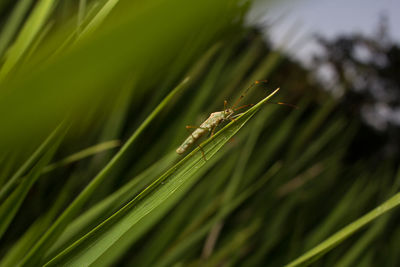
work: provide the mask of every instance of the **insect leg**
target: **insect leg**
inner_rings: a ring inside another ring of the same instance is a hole
[[[211,137],[213,137],[215,130],[217,126],[216,124],[212,129],[211,133]]]
[[[202,147],[198,144],[198,146],[202,154],[202,156],[204,160],[204,161],[208,161],[207,160],[205,156],[205,153]]]
[[[253,104],[246,104],[248,105],[244,105],[234,109],[234,111],[235,111],[248,107],[255,105]]]

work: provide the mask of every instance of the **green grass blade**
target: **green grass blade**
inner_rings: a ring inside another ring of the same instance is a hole
[[[33,184],[35,183],[45,165],[50,161],[58,147],[66,132],[66,128],[60,126],[50,137],[51,145],[49,145],[47,150],[44,154],[30,171],[28,174],[11,194],[0,207],[0,238],[1,238],[19,209],[22,203]]]
[[[222,209],[218,212],[222,212],[227,206],[228,202],[229,204],[234,199],[237,194],[240,187],[243,183],[244,175],[249,159],[255,147],[258,138],[262,130],[262,126],[264,125],[268,117],[265,109],[260,116],[256,119],[252,125],[250,133],[248,134],[247,141],[243,147],[239,157],[238,157],[234,171],[224,192]],[[221,221],[215,224],[213,228],[210,232],[204,247],[203,253],[203,257],[207,258],[211,255],[221,231],[225,222]]]
[[[210,220],[201,224],[199,228],[179,242],[178,244],[167,251],[162,258],[157,261],[153,266],[163,267],[166,266],[172,266],[175,261],[181,256],[191,247],[196,243],[203,239],[215,224],[223,219],[236,209],[240,205],[246,200],[250,197],[256,192],[277,173],[280,169],[282,167],[280,163],[277,163],[270,168],[263,176],[248,188],[239,194],[232,202],[227,204],[227,205],[223,211],[219,213]]]
[[[353,266],[357,265],[357,260],[362,258],[367,249],[370,245],[378,236],[384,232],[386,226],[389,221],[390,217],[389,215],[385,215],[377,221],[348,251],[337,263],[337,265],[342,267]]]
[[[365,255],[367,250],[378,236],[384,234],[384,232],[387,228],[387,226],[391,217],[389,214],[383,216],[372,225],[363,235],[347,252],[340,260],[338,263],[338,266],[346,267],[355,265],[358,259],[360,259]],[[400,178],[400,171],[397,175],[393,184],[390,184],[390,190],[389,188],[390,195],[394,193],[398,190],[399,186]],[[382,175],[382,177],[388,177],[392,175]],[[379,174],[383,173],[380,170]]]
[[[400,193],[398,193],[392,197],[388,200],[379,206],[357,220],[342,229],[321,243],[298,258],[286,265],[287,267],[309,265],[320,257],[327,253],[360,229],[389,211],[394,208],[400,205]]]
[[[106,179],[112,171],[126,155],[129,150],[138,137],[150,123],[173,98],[176,94],[185,88],[190,78],[185,78],[155,109],[146,119],[132,135],[122,148],[79,195],[54,223],[51,228],[47,231],[22,261],[21,266],[30,266],[33,264],[38,264],[42,259],[43,255],[47,252],[49,248],[64,230],[67,225],[79,212],[83,206],[89,199],[102,182]]]
[[[0,262],[0,266],[17,266],[20,261],[29,251],[41,237],[50,227],[54,220],[59,214],[63,209],[70,199],[70,192],[73,191],[73,188],[75,180],[70,178],[64,186],[63,184],[63,189],[59,192],[56,200],[52,204],[51,208],[45,213],[35,220],[25,232],[18,240],[7,252],[1,260]]]
[[[7,251],[7,254],[2,257],[0,262],[0,266],[3,267],[13,266],[17,266],[19,261],[34,243],[38,239],[38,235],[39,235],[43,232],[42,223],[42,218],[37,219],[32,226],[31,225],[27,232]]]
[[[350,187],[344,196],[340,199],[335,207],[331,210],[329,214],[323,222],[310,233],[304,243],[305,248],[311,248],[322,241],[331,233],[338,229],[338,228],[335,229],[334,227],[343,220],[348,213],[351,207],[347,204],[354,202],[355,201],[362,188],[365,184],[364,179],[359,179]],[[364,178],[363,176],[359,178]]]
[[[207,164],[192,176],[190,180],[177,190],[175,191],[173,195],[164,201],[164,202],[151,212],[150,216],[147,216],[141,220],[129,231],[114,245],[98,258],[92,265],[95,266],[110,266],[125,253],[126,253],[133,243],[140,238],[167,214],[169,215],[169,211],[178,203],[181,204],[180,201],[199,180],[212,168],[221,161],[226,153],[219,153],[206,163]]]
[[[27,12],[33,1],[31,0],[20,0],[22,1],[18,1],[18,2],[9,18],[6,23],[6,24],[1,32],[0,37],[0,58],[2,58],[6,50],[12,39],[16,34],[19,26],[22,22]]]
[[[48,165],[44,168],[42,173],[47,173],[52,171],[58,168],[68,165],[72,163],[77,162],[83,159],[97,154],[117,147],[120,146],[120,141],[116,140],[110,140],[112,141],[108,141],[98,144],[92,146],[75,153],[59,161],[52,163]]]
[[[213,254],[211,258],[204,262],[207,266],[216,266],[225,265],[226,261],[230,262],[233,258],[239,254],[241,254],[236,252],[243,250],[242,249],[251,242],[250,240],[253,235],[260,229],[261,225],[260,220],[254,220],[251,224],[243,229],[241,229],[235,233],[233,237],[229,240],[227,240],[225,244],[217,251]]]
[[[299,152],[299,151],[307,140],[309,140],[322,124],[332,112],[332,111],[337,105],[334,100],[329,100],[331,101],[327,103],[321,108],[316,112],[314,114],[309,120],[294,141],[292,147],[291,145],[290,150],[288,153],[288,158],[293,159]]]
[[[45,265],[50,266],[68,265],[85,266],[92,264],[117,242],[138,223],[147,216],[152,216],[152,211],[171,197],[174,197],[174,193],[179,191],[192,181],[190,177],[195,173],[206,163],[203,158],[198,147],[177,164],[150,185],[125,206],[112,216],[64,251],[50,261]],[[201,145],[206,157],[210,159],[215,155],[230,138],[236,134],[239,130],[260,108],[265,103],[279,90],[277,89],[256,105],[243,114],[237,119],[229,124],[211,138],[206,141]]]
[[[259,146],[256,151],[260,155],[257,160],[253,162],[247,169],[247,173],[249,177],[255,177],[255,174],[260,172],[266,165],[270,164],[274,159],[274,155],[282,149],[282,148],[288,141],[292,132],[296,125],[296,123],[303,113],[305,108],[300,110],[296,110],[291,113],[283,122],[278,123],[278,125],[274,125],[274,130],[271,134],[268,139]],[[270,116],[274,117],[277,112],[277,107],[272,107]]]
[[[0,190],[0,203],[5,199],[20,182],[23,178],[23,175],[27,173],[39,160],[54,143],[54,140],[57,139],[63,127],[61,124],[58,128],[53,131],[50,135],[35,151],[25,162],[8,181]]]
[[[4,78],[15,66],[27,50],[35,38],[42,28],[53,9],[57,0],[42,0],[39,2],[37,2],[34,9],[26,21],[24,26],[20,33],[15,42],[10,49],[7,55],[6,61],[0,70],[0,80],[4,79]]]
[[[156,177],[162,174],[165,170],[176,157],[175,153],[166,156],[135,177],[130,181],[119,189],[86,211],[71,223],[57,241],[47,254],[53,256],[53,257],[86,233],[91,229],[92,229],[110,216],[130,200],[148,185]]]
[[[94,31],[105,19],[119,1],[120,0],[108,0],[98,12],[90,22],[85,28],[82,32],[80,36],[82,36],[90,33]]]
[[[77,21],[77,32],[80,33],[80,29],[86,15],[86,4],[87,6],[86,0],[79,0],[78,16]]]
[[[119,145],[119,142],[114,140],[114,141],[105,142],[88,148],[72,155],[62,160],[52,164],[47,165],[40,170],[39,178],[42,174],[47,173],[55,169],[66,165],[80,160],[91,155],[96,154],[102,151],[113,148]],[[49,150],[54,143],[54,138],[58,138],[59,132],[55,131],[34,154],[35,157],[32,156],[28,161],[35,162],[34,158],[41,156],[44,150]],[[12,189],[21,183],[20,180],[24,181],[25,180],[35,180],[39,177],[35,177],[32,178],[31,173],[29,175],[22,177],[14,182],[12,185],[14,187],[8,186],[7,188]],[[26,183],[30,186],[26,186],[25,190],[29,190],[29,189],[32,184]],[[23,201],[23,193],[19,193],[21,194],[19,198]],[[35,227],[41,227],[39,226],[32,226]],[[15,205],[15,209],[16,207],[19,205]]]
[[[146,244],[140,252],[139,255],[128,262],[128,265],[147,266],[152,266],[155,261],[160,258],[163,253],[169,248],[171,243],[178,239],[194,223],[201,225],[209,215],[215,212],[217,205],[213,205],[217,202],[214,199],[216,192],[231,174],[225,169],[233,169],[236,157],[231,153],[235,150],[227,148],[221,151],[213,158],[213,162],[217,163],[218,167],[209,168],[211,164],[208,164],[198,172],[195,176],[201,175],[201,181],[196,184],[195,188],[191,189],[190,193],[186,195],[172,211],[168,211],[168,217],[164,217],[158,226],[156,231],[152,231],[150,240]],[[211,187],[208,183],[211,179],[215,181],[214,177],[218,177],[218,182]],[[222,159],[220,162],[218,159]]]

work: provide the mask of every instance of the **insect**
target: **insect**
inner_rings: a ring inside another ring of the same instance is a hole
[[[233,115],[236,111],[246,107],[252,106],[252,104],[242,106],[236,108],[237,105],[243,97],[247,94],[248,90],[252,88],[253,86],[261,84],[267,81],[256,81],[245,90],[245,91],[238,99],[232,107],[228,108],[228,104],[226,100],[224,102],[224,110],[212,113],[210,115],[199,127],[193,126],[186,126],[187,129],[194,128],[196,129],[191,134],[181,145],[181,146],[177,148],[176,152],[179,154],[183,154],[195,141],[207,133],[211,131],[211,137],[213,136],[216,128],[220,123],[226,120],[235,120]],[[201,150],[203,158],[205,159],[204,151],[202,150],[201,146],[199,146]]]

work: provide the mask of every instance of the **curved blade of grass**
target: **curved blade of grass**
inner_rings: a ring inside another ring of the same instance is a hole
[[[306,124],[303,129],[301,129],[299,133],[296,137],[288,153],[288,159],[292,159],[296,158],[304,143],[311,138],[313,135],[326,120],[329,115],[331,115],[332,111],[336,106],[336,101],[332,100],[327,103],[320,108],[317,112],[315,112]]]
[[[77,30],[79,34],[81,26],[86,14],[86,4],[87,6],[86,0],[79,0],[78,12],[77,21]]]
[[[348,215],[347,213],[351,207],[348,203],[355,201],[361,192],[363,186],[365,187],[365,179],[359,179],[351,186],[350,186],[345,195],[340,199],[339,198],[335,207],[333,207],[329,214],[324,221],[313,230],[305,240],[303,244],[305,249],[310,249],[322,241],[338,228],[333,228],[337,225]],[[365,178],[360,176],[359,178]]]
[[[287,267],[308,265],[310,264],[328,252],[362,228],[364,226],[378,218],[392,209],[400,205],[400,193],[398,193],[379,206],[357,220],[342,229],[321,243],[298,258],[286,265]]]
[[[49,259],[53,257],[88,231],[105,219],[122,206],[148,184],[156,177],[162,173],[170,164],[177,155],[171,153],[154,164],[129,182],[120,189],[85,212],[71,223],[57,241],[47,253]],[[71,184],[74,184],[73,179],[69,179],[67,183],[63,188],[52,207],[48,212],[37,219],[17,242],[9,249],[0,262],[0,266],[16,266],[20,260],[40,238],[43,233],[48,229],[56,216],[64,205],[67,192],[71,191]]]
[[[21,266],[27,266],[38,265],[49,248],[64,230],[68,224],[79,212],[83,206],[91,197],[102,182],[109,176],[112,171],[126,155],[138,137],[150,123],[173,98],[176,94],[185,88],[190,78],[186,78],[168,95],[164,99],[146,119],[132,135],[124,145],[105,167],[102,169],[90,183],[78,196],[53,224],[51,227],[42,237],[25,257],[21,262]]]
[[[160,258],[163,253],[171,247],[171,243],[178,239],[180,235],[183,235],[188,226],[188,221],[192,225],[195,221],[199,227],[210,215],[214,213],[218,206],[219,202],[215,201],[216,191],[224,185],[230,176],[230,172],[235,164],[237,156],[233,153],[235,145],[222,150],[211,160],[218,165],[218,169],[208,164],[194,175],[196,177],[200,175],[201,181],[197,182],[195,188],[191,189],[190,193],[185,195],[183,200],[179,200],[179,204],[174,207],[172,211],[168,211],[168,217],[164,216],[161,223],[150,233],[151,237],[146,240],[146,243],[141,250],[137,257],[132,258],[127,264],[127,266],[153,266],[154,261]],[[209,180],[214,183],[210,186]],[[217,161],[221,158],[222,162]],[[200,216],[203,220],[199,219]]]
[[[40,175],[47,173],[55,169],[80,160],[91,155],[113,148],[119,145],[119,141],[113,140],[96,145],[83,150],[69,156],[60,161],[46,166],[41,169],[38,177],[33,177],[31,173],[26,176],[20,178],[16,176],[18,179],[9,181],[13,183],[6,184],[4,193],[9,193],[9,190],[14,189],[21,181],[32,179],[34,180],[30,186],[25,188],[26,193]],[[59,138],[60,131],[55,131],[42,145],[27,162],[32,162],[32,164],[38,160],[38,157],[42,156],[42,154],[49,150],[54,143],[54,138]],[[16,213],[18,205],[11,204],[15,210]],[[10,211],[6,212],[7,216],[11,216],[13,214]],[[21,194],[18,198],[22,200],[25,198]],[[4,217],[2,221],[6,222]],[[3,197],[9,196],[7,194]],[[24,165],[30,165],[25,163]],[[1,267],[1,261],[0,264]]]
[[[357,260],[362,258],[365,253],[370,245],[380,235],[385,231],[386,227],[390,220],[391,216],[392,215],[388,214],[383,216],[372,225],[363,235],[347,252],[340,260],[337,265],[343,267],[352,266],[356,265]],[[394,183],[390,185],[389,195],[391,195],[397,191],[398,191],[400,179],[400,172],[398,172],[397,176]],[[389,175],[384,175],[387,177],[391,176],[391,172]],[[381,170],[379,173],[382,174]]]
[[[152,210],[151,215],[144,218],[137,223],[134,228],[124,234],[122,238],[112,246],[93,263],[92,266],[104,267],[111,266],[127,252],[132,245],[157,223],[169,213],[173,207],[175,207],[189,191],[206,173],[223,159],[227,152],[223,153],[219,153],[209,160],[206,165],[193,175],[189,181],[175,191],[173,195],[167,199],[160,205],[156,209]]]
[[[337,263],[337,266],[347,267],[355,266],[359,263],[356,263],[363,258],[364,253],[366,254],[367,249],[374,240],[380,235],[382,235],[390,219],[390,214],[384,216],[378,220],[376,222],[373,226],[369,228],[363,236],[348,250],[346,254],[343,255]]]
[[[148,185],[151,183],[154,178],[162,174],[176,157],[176,153],[170,153],[152,165],[116,191],[86,211],[71,223],[66,229],[66,230],[52,247],[48,253],[50,259],[55,256],[68,246],[85,234],[110,216],[130,200]]]
[[[96,29],[105,19],[119,1],[120,0],[108,0],[98,12],[95,16],[85,28],[81,33],[81,34],[80,38],[83,35],[88,34]]]
[[[83,159],[102,152],[118,147],[120,145],[120,141],[116,140],[110,140],[112,141],[108,141],[97,144],[82,150],[70,155],[59,161],[52,163],[48,165],[44,168],[43,169],[42,173],[47,173],[53,171],[53,170],[72,163],[79,161]]]
[[[195,244],[203,239],[215,224],[223,219],[231,213],[245,201],[255,193],[273,177],[274,177],[281,168],[282,164],[278,162],[271,167],[261,178],[242,192],[231,202],[226,205],[222,212],[217,213],[214,217],[207,221],[203,223],[192,233],[191,233],[182,240],[178,240],[177,244],[167,251],[162,258],[157,261],[153,266],[161,267],[172,266],[174,262],[178,259],[189,249]]]
[[[25,16],[33,1],[31,0],[22,0],[17,3],[0,34],[0,58],[2,57],[9,44],[12,40],[12,38],[16,35],[18,28],[22,22]]]
[[[190,181],[183,186],[171,197],[164,202],[153,211],[151,216],[148,216],[142,220],[115,245],[92,264],[94,266],[111,266],[115,259],[119,258],[127,252],[137,240],[143,236],[148,234],[146,230],[151,230],[150,236],[150,240],[147,239],[145,247],[141,248],[140,256],[132,258],[127,264],[127,266],[153,266],[153,261],[159,258],[159,257],[169,245],[169,243],[177,238],[177,233],[181,233],[183,228],[193,217],[204,213],[200,206],[208,205],[210,201],[216,203],[212,200],[215,195],[215,191],[223,187],[233,168],[235,162],[231,160],[229,165],[227,159],[236,159],[234,148],[240,143],[230,144],[222,149],[191,177]],[[213,181],[213,185],[211,188],[207,181]],[[156,231],[152,230],[155,224],[157,224]],[[194,189],[192,184],[196,184]]]
[[[22,236],[18,239],[2,258],[0,262],[1,267],[13,266],[17,266],[20,261],[29,251],[49,228],[54,221],[60,213],[70,201],[70,192],[74,190],[75,181],[74,176],[63,185],[63,189],[59,192],[56,199],[52,202],[52,206],[44,213],[32,223]]]
[[[36,181],[45,165],[47,165],[53,156],[62,140],[67,130],[67,128],[61,125],[52,133],[45,143],[48,141],[49,143],[46,150],[43,155],[35,164],[28,174],[21,182],[11,194],[0,207],[0,239],[13,219],[26,196],[32,186]]]
[[[120,145],[120,142],[117,140],[112,140],[95,145],[82,150],[71,155],[57,162],[49,164],[42,169],[41,174],[45,174],[63,166],[76,162],[82,159],[96,154],[116,147]],[[25,178],[20,176],[29,169],[42,155],[48,148],[51,144],[50,139],[56,137],[52,134],[51,138],[49,137],[35,152],[26,162],[0,191],[0,202],[6,198],[9,194],[18,184],[21,179]]]
[[[233,234],[230,239],[226,241],[223,246],[216,251],[210,258],[205,261],[200,260],[199,265],[204,264],[208,266],[217,266],[224,265],[228,261],[231,267],[233,265],[231,261],[235,258],[234,257],[241,253],[236,253],[248,245],[251,241],[250,239],[255,235],[262,225],[262,224],[260,219],[256,219],[247,226],[239,230]]]
[[[23,28],[20,33],[12,47],[11,47],[3,66],[0,71],[0,81],[7,75],[20,59],[27,50],[39,32],[46,21],[54,6],[57,0],[42,0],[37,3],[29,17],[26,21]]]
[[[228,203],[232,202],[237,194],[241,184],[243,184],[245,170],[251,155],[255,147],[258,138],[262,130],[262,126],[266,124],[265,123],[268,118],[266,111],[269,110],[263,110],[262,115],[257,118],[254,122],[252,126],[248,135],[246,143],[243,147],[233,172],[232,176],[229,181],[224,192],[223,203],[220,212],[222,212],[226,208]],[[202,254],[203,258],[207,258],[211,256],[216,245],[220,234],[224,225],[224,221],[222,220],[216,223],[206,239]]]
[[[54,144],[54,140],[58,138],[63,127],[61,125],[55,129],[49,136],[35,151],[25,162],[15,173],[4,186],[0,189],[0,203],[7,198],[13,189],[15,189],[23,178],[23,175],[27,173],[42,157],[50,148]]]
[[[142,220],[147,216],[152,216],[155,209],[177,193],[186,185],[191,182],[191,177],[206,163],[203,158],[198,148],[197,148],[150,185],[121,209],[90,232],[54,258],[45,265],[50,266],[68,265],[79,266],[87,266],[93,263],[119,241]],[[259,110],[262,105],[268,101],[279,89],[275,91],[246,112],[242,114],[239,118],[229,124],[211,138],[207,140],[201,145],[206,157],[210,160],[226,142],[238,132],[241,127]]]

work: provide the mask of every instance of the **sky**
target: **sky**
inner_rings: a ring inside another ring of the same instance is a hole
[[[281,1],[273,7],[266,7],[261,3],[254,6],[253,12],[257,18],[261,17],[265,21],[276,21],[269,33],[271,39],[276,46],[285,41],[288,34],[295,43],[297,38],[300,44],[301,50],[298,45],[287,48],[288,52],[306,64],[309,63],[312,54],[318,52],[318,46],[312,41],[312,36],[316,33],[328,38],[332,38],[340,34],[363,33],[369,35],[373,35],[377,30],[381,15],[387,15],[389,27],[389,32],[392,38],[400,43],[400,0],[295,0]]]

